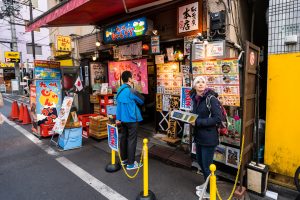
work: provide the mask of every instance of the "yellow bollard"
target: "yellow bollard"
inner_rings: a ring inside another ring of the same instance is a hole
[[[148,139],[144,138],[146,139],[143,139],[143,192],[142,190],[136,199],[137,200],[156,200],[156,196],[154,194],[150,189],[149,191],[149,182],[148,159]]]
[[[110,173],[115,172],[121,169],[121,165],[118,163],[116,163],[115,154],[116,156],[116,151],[112,150],[111,153],[111,161],[108,165],[107,163],[105,170]]]
[[[145,197],[148,196],[149,192],[148,177],[148,145],[147,147],[148,143],[148,139],[145,138],[143,141],[143,148],[144,158],[143,175],[144,187],[143,194]]]
[[[115,163],[115,152],[116,151],[112,150],[111,157],[111,164],[114,165]]]
[[[216,183],[216,177],[214,172],[216,171],[216,166],[213,164],[211,164],[210,167],[211,174],[210,179],[210,200],[216,200],[216,192],[217,188]]]

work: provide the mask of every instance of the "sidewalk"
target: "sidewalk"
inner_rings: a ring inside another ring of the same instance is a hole
[[[165,143],[152,137],[152,132],[146,129],[141,129],[139,133],[137,149],[137,155],[140,155],[142,150],[143,138],[147,137],[149,140],[149,149],[154,146],[162,146],[167,147],[171,149],[176,149],[173,147],[171,147]],[[278,200],[296,200],[298,194],[296,191],[290,190],[286,188],[275,185],[268,184],[268,189],[272,191],[277,192],[279,195]],[[219,179],[217,182],[219,191],[222,199],[226,199],[229,197],[233,187],[233,183],[229,182]],[[87,139],[88,143],[89,143],[94,147],[103,151],[109,154],[111,152],[105,139],[100,141],[91,139]],[[197,180],[195,184],[202,184],[204,181],[202,174],[195,168],[186,169],[181,169],[177,167],[178,171],[187,172],[193,173]],[[17,101],[29,104],[29,98],[19,95],[4,94],[3,96],[8,99],[13,100],[17,100]],[[247,191],[245,198],[247,200],[257,199],[258,200],[270,200],[270,198],[264,197],[264,198],[251,193]],[[174,166],[168,165],[168,163],[159,161],[159,165],[163,165],[165,168],[169,168],[171,173],[172,170],[174,170]],[[154,162],[154,158],[150,157],[150,161]],[[195,190],[195,188],[190,188],[191,192]]]

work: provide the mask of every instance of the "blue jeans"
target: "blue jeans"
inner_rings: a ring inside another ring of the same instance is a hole
[[[204,177],[205,181],[210,174],[209,166],[213,163],[213,158],[216,146],[210,147],[212,146],[204,146],[197,144],[196,145],[196,155],[197,161],[202,170]],[[209,182],[206,190],[209,194],[210,189],[210,185]]]

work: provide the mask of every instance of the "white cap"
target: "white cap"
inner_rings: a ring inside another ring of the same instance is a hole
[[[206,79],[202,76],[198,76],[194,79],[193,83],[193,87],[195,87],[196,83],[201,82],[199,81],[204,81],[202,82],[206,83]]]

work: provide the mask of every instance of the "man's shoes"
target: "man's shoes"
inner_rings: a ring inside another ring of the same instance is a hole
[[[196,186],[196,191],[198,191],[203,190],[203,189],[205,185],[205,183],[201,184],[203,185]]]
[[[127,159],[122,161],[121,162],[122,167],[123,166],[128,164],[128,160]]]
[[[135,164],[127,165],[126,169],[129,170],[133,170],[143,166],[143,165],[141,162],[140,164],[136,161],[133,163]]]
[[[210,194],[205,191],[204,192],[203,197],[201,198],[210,199]],[[201,196],[202,190],[200,191],[196,191],[196,194],[199,198]]]

